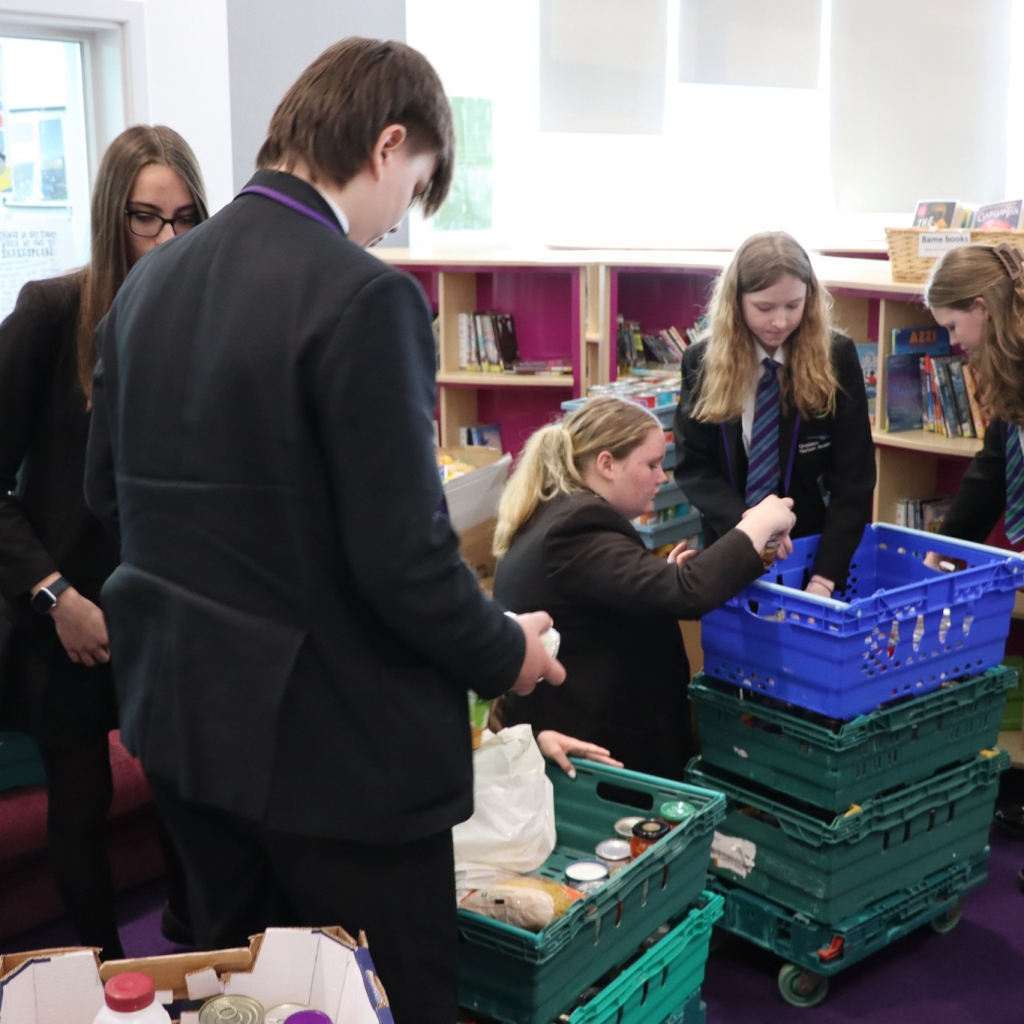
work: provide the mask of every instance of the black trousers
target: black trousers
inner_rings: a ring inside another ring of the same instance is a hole
[[[40,742],[39,747],[46,774],[48,803],[47,816],[48,850],[54,881],[66,913],[82,944],[100,947],[102,959],[118,959],[124,956],[116,924],[112,878],[106,838],[106,819],[112,802],[113,784],[109,756],[108,736],[104,734],[91,740],[82,740],[70,746],[54,746]]]
[[[170,784],[150,775],[150,785],[166,827],[185,866],[193,927],[200,950],[248,945],[248,937],[269,927],[340,925],[355,938],[364,930],[376,970],[386,991],[396,1024],[451,1024],[457,1017],[457,930],[451,831],[406,844],[379,845],[277,832],[215,808],[181,799]]]

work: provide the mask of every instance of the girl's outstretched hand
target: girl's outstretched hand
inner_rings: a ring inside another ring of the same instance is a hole
[[[556,762],[571,778],[575,778],[576,772],[569,760],[569,755],[584,758],[615,767],[623,767],[622,762],[611,757],[608,750],[595,744],[562,734],[552,730],[543,730],[536,735],[536,740],[540,749],[544,756]]]

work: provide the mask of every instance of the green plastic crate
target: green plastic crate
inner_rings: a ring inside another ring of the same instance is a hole
[[[1017,656],[1011,656],[1004,659],[1004,665],[1017,673],[1016,683],[1013,689],[1009,692],[1000,727],[1001,730],[1020,730],[1022,726],[1022,715],[1024,715],[1024,658]]]
[[[685,1003],[682,1011],[673,1015],[666,1020],[665,1024],[706,1024],[706,1005],[701,998],[701,994],[698,989]]]
[[[537,874],[563,881],[565,865],[576,859],[593,858],[596,844],[614,836],[614,823],[619,817],[655,812],[664,801],[685,799],[696,807],[696,815],[674,829],[589,896],[573,903],[565,915],[537,934],[460,909],[459,1005],[509,1024],[545,1024],[574,1006],[582,992],[613,968],[623,964],[661,924],[680,919],[704,888],[713,832],[725,815],[725,797],[719,792],[575,759],[576,779],[571,779],[554,764],[547,768],[553,786],[557,839],[556,848]]]
[[[692,1006],[693,996],[700,1003],[699,988],[703,980],[712,928],[715,922],[723,916],[723,896],[704,891],[697,906],[688,913],[684,920],[597,995],[569,1016],[569,1024],[662,1024],[673,1019],[688,1024],[699,1019],[700,1009]]]
[[[945,868],[904,889],[869,905],[862,911],[836,924],[824,925],[716,877],[711,883],[712,889],[725,897],[725,912],[721,925],[724,929],[807,969],[826,976],[834,975],[923,925],[936,921],[937,930],[949,930],[959,917],[960,905],[965,895],[986,882],[988,848],[966,861]]]
[[[878,710],[831,728],[826,719],[746,692],[702,674],[690,686],[689,695],[697,710],[703,767],[723,771],[830,811],[840,811],[903,784],[923,778],[940,768],[959,762],[997,743],[1006,692],[1017,682],[1014,670],[1001,665],[966,681],[953,682],[912,700]]]
[[[45,783],[45,772],[37,746],[30,737],[21,733],[9,732],[0,734],[0,791],[21,787],[39,785]]]
[[[755,787],[752,783],[703,768],[695,758],[686,772],[689,780],[723,790],[729,798],[729,808],[712,846],[712,871],[724,878],[823,924],[833,924],[949,865],[978,856],[986,847],[1001,772],[1010,765],[1010,756],[1006,751],[986,751],[967,762],[868,801],[842,815],[830,817],[806,805],[787,804],[778,794]]]

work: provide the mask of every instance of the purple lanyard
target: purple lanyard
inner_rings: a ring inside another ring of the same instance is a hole
[[[789,492],[797,445],[799,429],[802,421],[801,414],[797,412],[793,428],[792,438],[783,486],[783,497]],[[721,423],[721,430],[731,486],[737,490],[737,480],[732,460],[729,439],[725,423]]]
[[[258,194],[275,201],[325,226],[337,234],[344,235],[344,233],[337,223],[301,202],[275,189],[259,185],[248,185],[241,190],[238,195],[250,193]]]

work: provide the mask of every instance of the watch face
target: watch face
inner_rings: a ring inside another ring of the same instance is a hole
[[[41,614],[46,614],[57,604],[57,599],[48,588],[42,587],[30,600],[30,606],[37,612]]]

